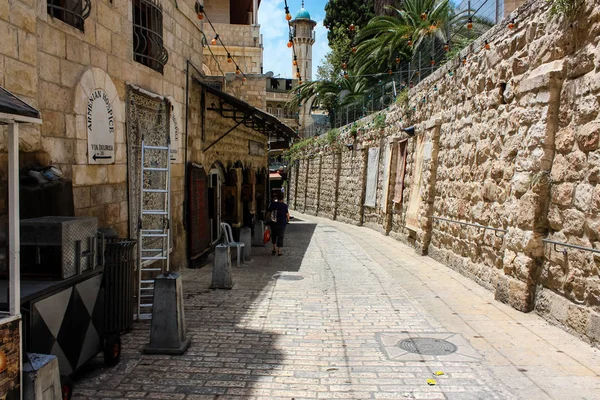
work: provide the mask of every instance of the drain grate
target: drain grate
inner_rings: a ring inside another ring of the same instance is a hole
[[[411,353],[425,355],[445,355],[455,353],[458,349],[456,345],[445,340],[441,339],[422,337],[415,338],[403,339],[398,345],[398,347]]]
[[[304,277],[297,275],[274,275],[273,278],[274,279],[282,280],[295,281],[303,280],[304,278]]]

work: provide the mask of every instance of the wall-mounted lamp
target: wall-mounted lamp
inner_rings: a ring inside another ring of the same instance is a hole
[[[411,137],[415,135],[415,127],[413,126],[409,126],[411,127],[403,128],[402,129],[407,135]]]

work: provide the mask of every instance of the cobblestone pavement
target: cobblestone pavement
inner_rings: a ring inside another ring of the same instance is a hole
[[[412,249],[371,230],[295,213],[298,219],[287,227],[284,257],[271,256],[269,248],[253,248],[253,260],[234,270],[235,287],[231,290],[209,290],[211,267],[183,271],[187,332],[193,344],[184,356],[154,356],[141,354],[141,347],[149,341],[148,323],[136,323],[132,332],[123,336],[124,348],[122,363],[112,368],[101,368],[101,357],[92,361],[76,378],[75,399],[136,398],[207,400],[242,399],[524,399],[600,399],[600,358],[595,349],[533,315],[520,313],[493,300],[489,292],[444,266],[426,257],[417,256]],[[409,352],[417,345],[422,354]]]

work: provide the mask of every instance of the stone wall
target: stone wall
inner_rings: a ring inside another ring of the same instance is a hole
[[[530,1],[506,18],[517,22],[512,31],[504,21],[410,91],[407,104],[393,106],[384,111],[387,126],[382,134],[369,119],[356,123],[361,129],[357,139],[350,137],[350,127],[344,128],[337,144],[331,146],[317,140],[305,149],[303,157],[309,157],[311,166],[306,176],[306,159],[299,162],[298,177],[314,183],[334,173],[331,163],[322,163],[320,170],[312,167],[312,162],[331,157],[332,148],[341,154],[336,220],[368,226],[414,246],[419,254],[427,254],[476,281],[495,293],[496,299],[524,312],[534,311],[594,343],[600,342],[600,258],[596,252],[551,245],[544,239],[600,250],[600,149],[600,83],[600,9],[589,0],[572,20],[567,17],[550,17],[546,1]],[[381,147],[376,207],[364,207],[367,150],[373,146]],[[389,193],[395,190],[395,171],[400,157],[395,143],[406,139],[406,164],[402,202],[389,204]],[[305,212],[312,213],[323,208],[322,200],[318,203],[313,189],[298,185],[294,198],[307,197]],[[389,144],[392,148],[390,172],[384,180],[384,153]],[[412,138],[401,128],[413,125],[416,133]],[[488,51],[483,45],[485,40],[492,46]]]

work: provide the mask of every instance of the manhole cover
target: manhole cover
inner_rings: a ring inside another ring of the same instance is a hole
[[[458,350],[455,345],[445,340],[441,339],[421,337],[416,337],[403,340],[398,344],[398,347],[411,353],[426,355],[445,355],[453,353]]]
[[[295,275],[274,275],[272,278],[281,280],[296,281],[305,279],[301,276]]]

